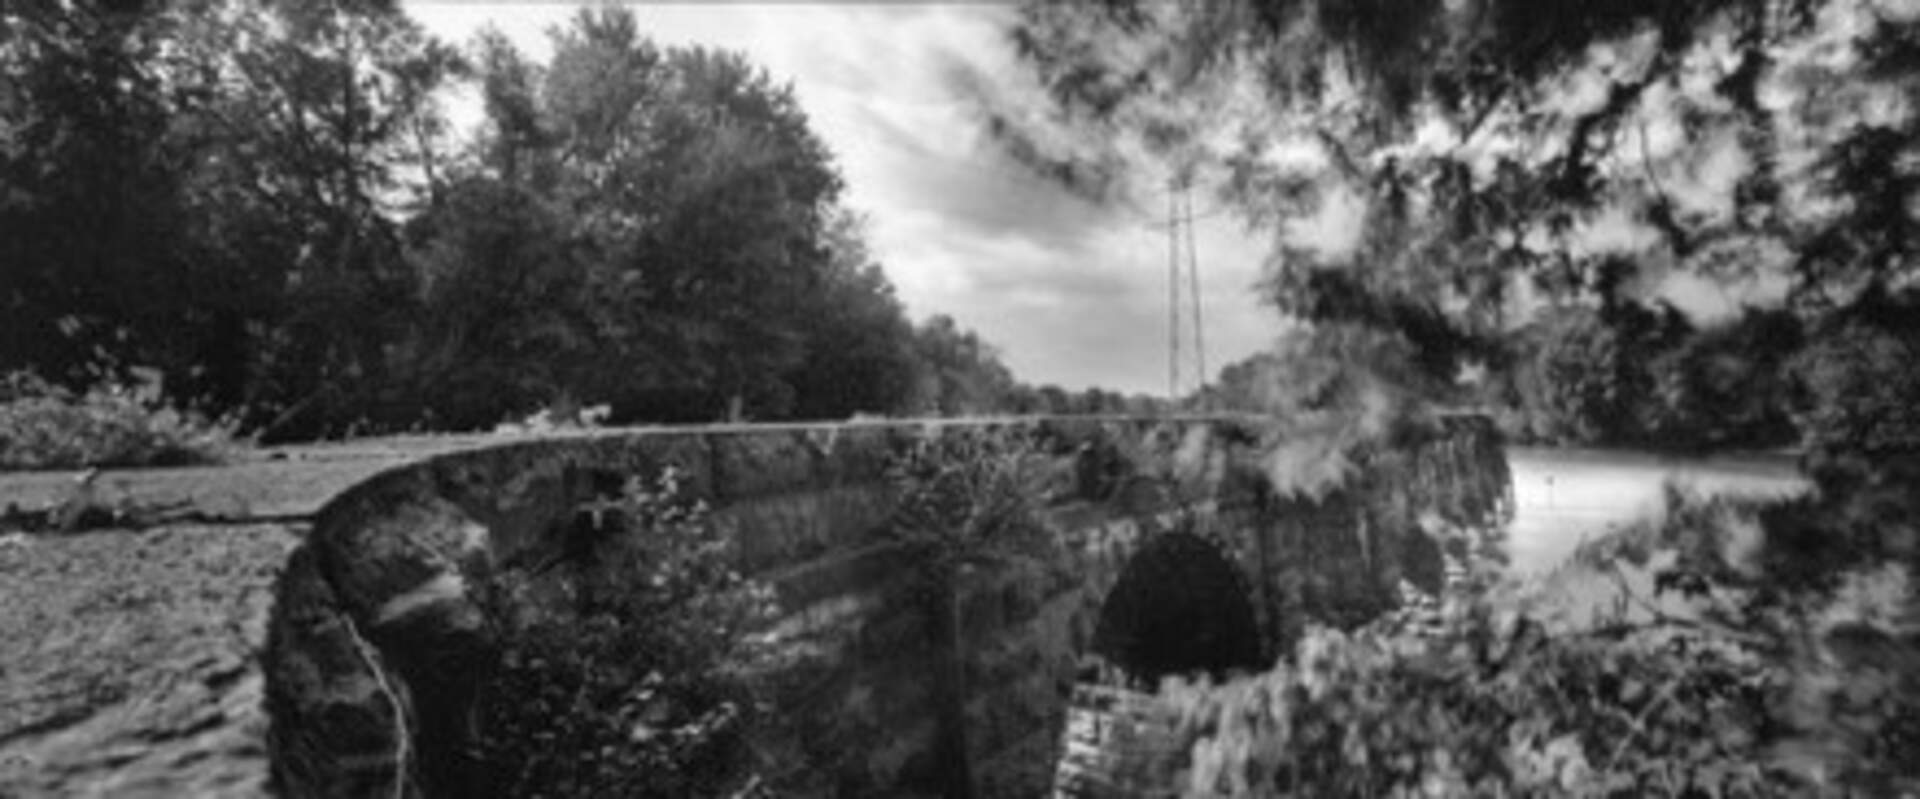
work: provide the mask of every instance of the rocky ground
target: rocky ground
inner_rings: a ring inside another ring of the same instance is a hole
[[[252,659],[265,634],[273,581],[304,527],[300,522],[228,525],[182,525],[143,530],[106,530],[59,536],[14,536],[0,548],[0,640],[7,642],[0,666],[0,795],[120,796],[143,795],[246,796],[264,793],[264,717],[260,707],[262,678]]]
[[[257,796],[266,791],[262,676],[254,661],[265,634],[274,581],[316,510],[337,492],[383,469],[474,442],[437,437],[262,451],[227,466],[103,472],[87,480],[82,473],[0,473],[0,797]],[[61,508],[72,505],[85,484],[88,529],[60,530]]]

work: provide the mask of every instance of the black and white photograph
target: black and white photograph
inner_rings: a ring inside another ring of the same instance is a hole
[[[0,798],[1285,799],[1920,799],[1920,0],[0,0]]]

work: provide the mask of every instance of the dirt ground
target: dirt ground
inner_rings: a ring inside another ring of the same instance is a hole
[[[197,525],[10,538],[0,551],[0,638],[6,642],[0,661],[0,796],[258,795],[264,791],[262,680],[252,660],[264,636],[274,579],[305,525],[283,524]]]
[[[316,512],[334,494],[387,468],[477,443],[469,438],[387,439],[254,452],[229,466],[105,471],[88,480],[86,504],[112,510],[107,528],[62,532],[45,524],[81,492],[82,472],[0,473],[0,797],[257,796],[267,792],[261,676],[254,659],[263,642],[275,578]]]

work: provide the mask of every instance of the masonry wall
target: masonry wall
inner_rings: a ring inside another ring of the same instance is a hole
[[[1108,592],[1146,541],[1175,531],[1201,537],[1241,576],[1263,660],[1283,651],[1309,613],[1322,618],[1371,614],[1402,565],[1385,541],[1405,540],[1406,515],[1366,513],[1366,498],[1338,492],[1316,498],[1274,497],[1245,465],[1259,435],[1243,418],[1082,418],[949,422],[886,422],[621,430],[552,437],[443,455],[376,476],[328,503],[280,581],[264,664],[274,779],[289,796],[469,794],[434,764],[452,762],[463,706],[488,661],[490,624],[468,592],[495,570],[544,560],[563,550],[583,505],[612,494],[625,479],[678,469],[684,489],[711,502],[713,523],[734,543],[741,568],[775,588],[783,616],[774,627],[806,657],[774,679],[788,726],[762,737],[786,762],[805,763],[814,793],[841,796],[928,796],[940,792],[930,675],[936,673],[911,559],[883,534],[896,508],[886,469],[918,439],[968,427],[1029,427],[1051,455],[1041,514],[1054,546],[1046,557],[964,576],[960,611],[967,683],[966,732],[982,796],[1032,796],[1044,793],[1057,752],[1065,702],[1089,652]]]
[[[734,541],[744,570],[774,585],[784,612],[781,628],[813,655],[787,679],[788,717],[804,721],[786,743],[822,770],[822,785],[837,795],[900,795],[936,791],[926,623],[911,596],[910,564],[880,534],[894,508],[885,468],[912,441],[958,424],[1034,426],[1057,457],[1046,516],[1061,545],[1053,562],[969,578],[962,604],[969,677],[968,731],[985,795],[1032,795],[1043,788],[1067,691],[1106,588],[1141,538],[1191,522],[1214,524],[1224,515],[1205,465],[1223,419],[1087,419],[998,422],[761,426],[622,431],[546,439],[450,454],[378,476],[329,503],[281,582],[265,665],[276,779],[288,794],[422,793],[421,764],[443,753],[451,724],[443,710],[459,705],[486,653],[488,625],[467,590],[492,569],[538,559],[561,546],[576,509],[631,475],[651,475],[671,465],[685,476],[687,489],[712,502],[714,523]],[[814,742],[835,751],[805,751]]]

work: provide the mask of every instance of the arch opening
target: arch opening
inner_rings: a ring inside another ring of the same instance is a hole
[[[1163,676],[1205,673],[1217,679],[1234,670],[1256,670],[1265,665],[1253,607],[1238,571],[1217,546],[1192,533],[1176,532],[1156,537],[1130,559],[1101,607],[1091,650],[1124,673],[1130,682],[1145,687],[1157,686]]]

